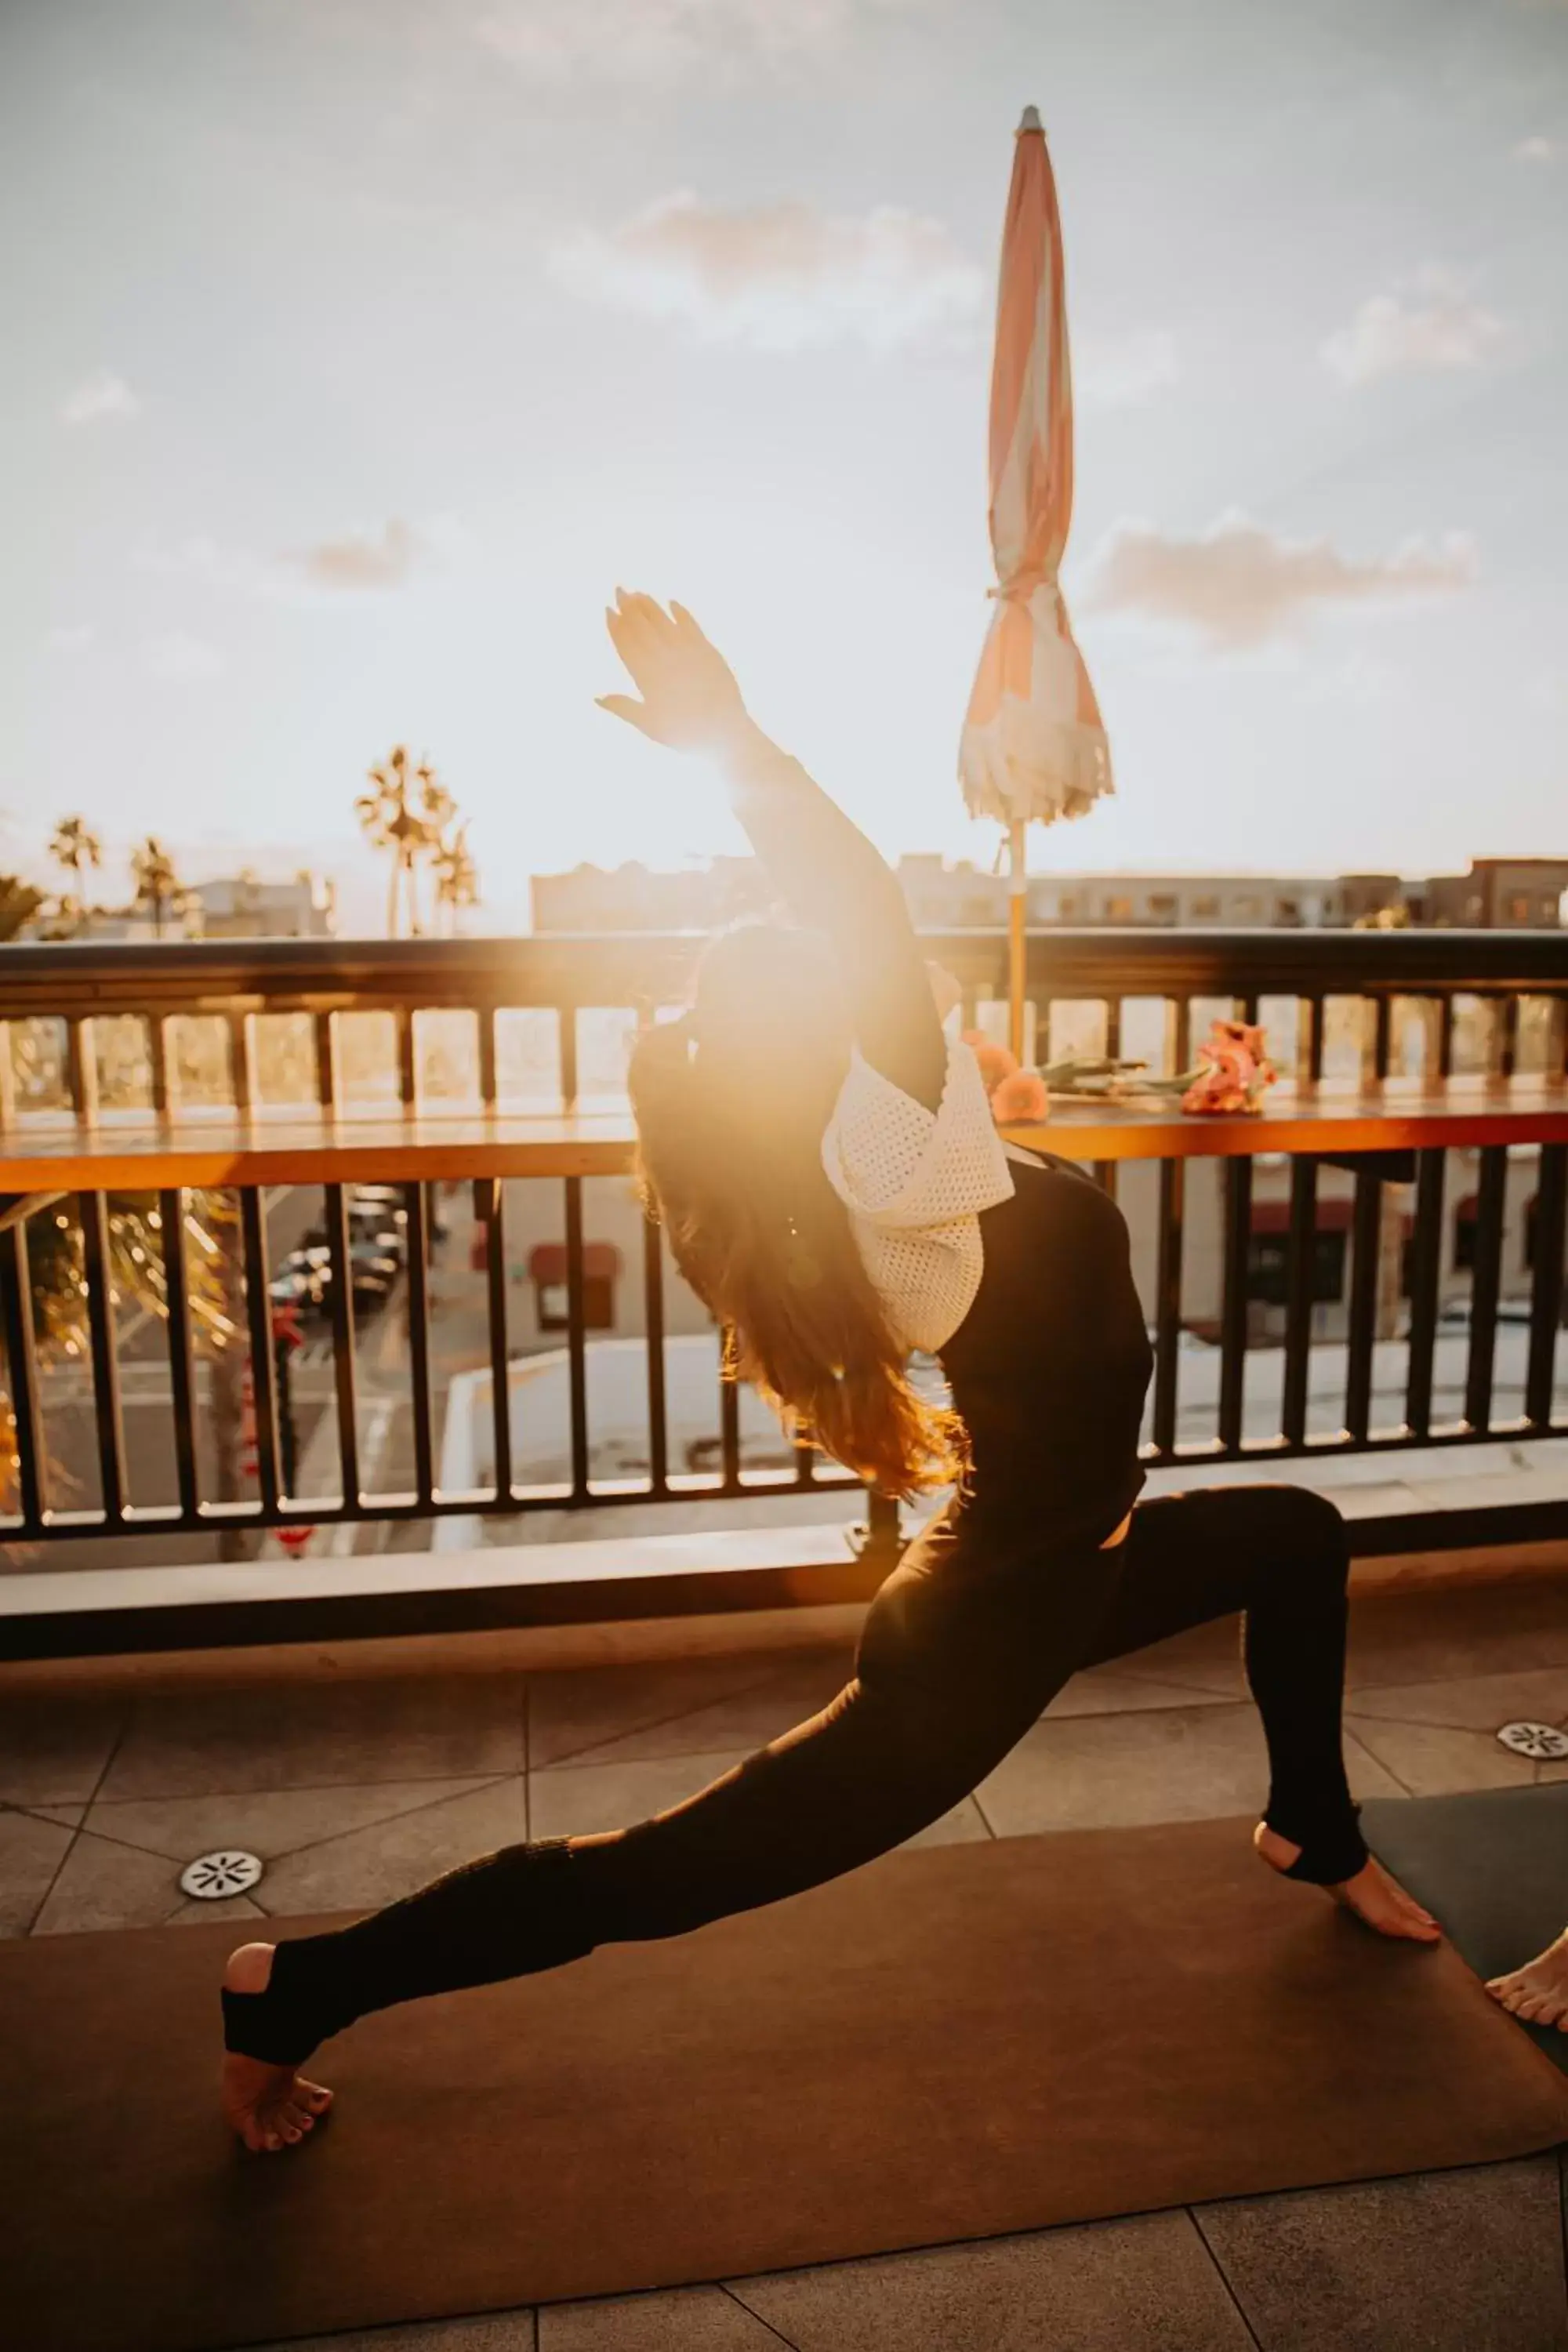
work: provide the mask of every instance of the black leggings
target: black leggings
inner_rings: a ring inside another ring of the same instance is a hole
[[[585,1953],[599,1944],[669,1937],[826,1882],[898,1845],[958,1803],[1009,1752],[1073,1673],[1229,1613],[1243,1612],[1245,1666],[1266,1734],[1271,1778],[1264,1820],[1304,1851],[1295,1874],[1327,1884],[1352,1876],[1366,1858],[1343,1770],[1341,1739],[1348,1556],[1343,1523],[1332,1505],[1307,1489],[1262,1485],[1207,1489],[1142,1503],[1120,1548],[1049,1555],[977,1509],[944,1513],[913,1543],[870,1605],[852,1680],[829,1706],[669,1811],[612,1833],[510,1847],[466,1865],[349,1928],[280,1944],[267,1993],[225,1996],[229,2047],[279,2063],[296,2062],[357,2016],[405,2000],[537,1971]]]

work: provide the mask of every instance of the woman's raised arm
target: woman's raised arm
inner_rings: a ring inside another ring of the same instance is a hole
[[[612,640],[641,697],[605,696],[599,705],[668,747],[710,756],[721,761],[737,814],[770,877],[798,921],[827,935],[841,967],[857,1041],[866,1059],[899,1087],[934,1110],[941,1104],[947,1055],[924,962],[896,878],[877,850],[797,761],[779,750],[751,719],[730,667],[683,607],[673,604],[668,613],[650,597],[619,592],[605,617]]]

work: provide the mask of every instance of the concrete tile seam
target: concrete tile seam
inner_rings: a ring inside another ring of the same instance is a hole
[[[352,1828],[334,1830],[294,1846],[275,1847],[259,1857],[268,1866],[347,1836],[355,1836],[392,1822],[410,1819],[421,1812],[455,1800],[449,1790]],[[171,1853],[163,1848],[141,1845],[86,1819],[79,1827],[102,1841],[184,1865],[192,1858],[186,1852]],[[316,1783],[306,1789],[269,1789],[218,1793],[234,1796],[237,1802],[273,1795],[308,1795],[337,1787],[376,1787],[376,1783]],[[501,1773],[467,1780],[464,1776],[433,1776],[437,1779],[466,1780],[461,1794],[477,1794],[511,1780],[522,1780],[522,1773]],[[213,1840],[214,1849],[226,1845],[247,1845],[248,1851],[260,1851],[247,1843],[249,1832],[237,1832],[232,1837]],[[195,1801],[179,1798],[137,1799],[112,1801],[127,1804]]]
[[[299,1787],[270,1781],[242,1789],[226,1790],[151,1789],[101,1801],[111,1803],[158,1803],[231,1796],[240,1799],[275,1793],[298,1794],[355,1787],[373,1788],[381,1784],[377,1780],[365,1780],[363,1775],[312,1780]],[[473,1771],[421,1771],[406,1775],[389,1773],[382,1777],[388,1780],[409,1777],[423,1781],[471,1781],[481,1778],[499,1779],[520,1777],[525,1768],[521,1762],[499,1771],[479,1774]],[[96,1791],[89,1805],[100,1801]]]
[[[1184,2208],[1187,2213],[1196,2235],[1224,2290],[1247,2332],[1249,2340],[1258,2352],[1267,2352],[1237,2289],[1204,2229],[1200,2210],[1194,2207]]]
[[[799,2347],[753,2308],[746,2300],[736,2285],[728,2281],[721,2280],[713,2283],[751,2318],[781,2344],[788,2347],[788,2352],[799,2352]]]
[[[41,1899],[31,1915],[26,1932],[29,1937],[36,1933],[38,1923],[81,1836],[87,1815],[96,1802],[134,1718],[135,1708],[132,1706],[126,1709],[109,1744],[103,1763],[83,1810],[82,1820],[70,1832],[68,1841]]]

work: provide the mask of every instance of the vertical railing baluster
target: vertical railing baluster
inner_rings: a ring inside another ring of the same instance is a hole
[[[413,1008],[405,1003],[398,1005],[395,1013],[396,1078],[398,1101],[405,1114],[411,1116],[416,1112],[418,1097],[416,1054],[416,1017]]]
[[[1380,1084],[1387,1079],[1390,1061],[1392,1034],[1392,995],[1386,991],[1381,991],[1373,1001],[1372,1050],[1372,1076]]]
[[[474,1189],[475,1213],[485,1234],[488,1336],[491,1389],[494,1475],[498,1503],[506,1504],[512,1500],[512,1476],[508,1339],[508,1301],[503,1178],[477,1179]]]
[[[100,1191],[78,1195],[87,1287],[97,1448],[104,1521],[109,1526],[123,1525],[126,1485],[122,1423],[111,1290],[111,1252],[106,1197]]]
[[[247,1012],[236,1010],[227,1014],[226,1026],[231,1089],[236,1111],[242,1115],[249,1114],[255,1104],[255,1072],[251,1017]]]
[[[568,1308],[568,1354],[572,1498],[574,1503],[588,1500],[590,1456],[587,1421],[584,1277],[581,1177],[566,1177],[564,1181]]]
[[[1485,1431],[1490,1424],[1498,1310],[1500,1290],[1504,1209],[1508,1170],[1508,1146],[1492,1144],[1480,1150],[1470,1306],[1470,1335],[1466,1380],[1465,1419],[1471,1430]]]
[[[338,1107],[338,1084],[333,1015],[329,1009],[314,1013],[312,1024],[316,1079],[317,1101],[321,1110],[329,1115],[334,1115]]]
[[[1304,1153],[1294,1158],[1291,1166],[1286,1275],[1286,1314],[1281,1421],[1281,1435],[1290,1447],[1301,1447],[1305,1440],[1309,1392],[1316,1243],[1316,1160]]]
[[[1352,1207],[1352,1257],[1349,1311],[1347,1381],[1345,1412],[1346,1431],[1352,1443],[1365,1443],[1370,1424],[1376,1322],[1382,1181],[1375,1160],[1367,1160],[1357,1168]]]
[[[1440,1290],[1446,1151],[1440,1147],[1420,1150],[1417,1155],[1414,1223],[1410,1255],[1410,1295],[1405,1424],[1411,1437],[1426,1439],[1431,1427],[1436,1342]]]
[[[260,1188],[253,1185],[240,1189],[242,1257],[248,1338],[258,1484],[262,1515],[266,1520],[276,1516],[281,1491],[276,1384],[263,1200]]]
[[[1120,1057],[1121,1050],[1122,1004],[1120,996],[1111,996],[1105,1001],[1105,1037],[1104,1053],[1108,1059],[1114,1060]]]
[[[1152,1439],[1157,1454],[1167,1458],[1174,1453],[1177,1412],[1184,1192],[1184,1161],[1167,1158],[1159,1163],[1155,1360],[1152,1424]]]
[[[488,1114],[494,1114],[499,1097],[497,1036],[497,1007],[491,1003],[482,1003],[478,1009],[478,1091],[482,1107]]]
[[[184,1240],[184,1192],[177,1188],[159,1192],[159,1217],[163,1266],[171,1386],[171,1402],[177,1487],[182,1521],[194,1527],[200,1515],[195,1428],[195,1372]]]
[[[1315,993],[1305,1000],[1307,1024],[1306,1076],[1309,1083],[1315,1085],[1321,1083],[1325,1045],[1326,1022],[1325,1015],[1326,999],[1321,993]]]
[[[334,1380],[343,1512],[347,1517],[358,1517],[361,1506],[353,1303],[351,1257],[344,1187],[338,1181],[323,1185],[323,1216],[329,1253],[328,1298],[333,1345]]]
[[[1526,1420],[1536,1433],[1545,1433],[1552,1428],[1555,1352],[1563,1301],[1565,1243],[1565,1213],[1568,1209],[1568,1144],[1542,1146],[1539,1157],[1532,1232],[1532,1282],[1525,1408]]]
[[[564,1108],[574,1108],[578,1091],[578,1068],[576,1008],[574,1004],[563,1004],[557,1008],[559,1067],[562,1099]]]
[[[429,1289],[429,1211],[427,1184],[416,1180],[404,1187],[405,1220],[405,1289],[407,1304],[409,1364],[416,1490],[417,1501],[428,1508],[434,1497],[434,1452],[430,1373]]]
[[[166,1018],[155,1011],[145,1017],[149,1063],[152,1108],[154,1115],[161,1118],[168,1116],[172,1107]]]
[[[741,1384],[738,1378],[729,1376],[723,1369],[731,1358],[733,1341],[731,1334],[727,1332],[721,1337],[720,1395],[721,1449],[722,1490],[729,1495],[741,1491],[739,1400]]]
[[[1224,1234],[1223,1276],[1217,1433],[1224,1453],[1233,1455],[1240,1453],[1243,1437],[1252,1165],[1248,1156],[1238,1154],[1226,1158],[1222,1165]]]
[[[1510,991],[1497,1004],[1494,1026],[1495,1046],[1494,1075],[1505,1079],[1511,1078],[1515,1073],[1518,1051],[1520,1001],[1517,992]]]
[[[1444,992],[1436,997],[1437,1017],[1437,1062],[1436,1077],[1446,1083],[1453,1075],[1453,1056],[1455,1032],[1455,1007],[1452,992]]]
[[[1093,1162],[1094,1179],[1104,1192],[1114,1202],[1118,1196],[1118,1178],[1119,1163],[1113,1160],[1103,1160]]]
[[[9,1129],[15,1124],[16,1114],[16,1064],[14,1045],[15,1024],[8,1019],[0,1020],[0,1128]]]
[[[73,1111],[78,1121],[86,1128],[97,1125],[99,1112],[98,1067],[91,1017],[72,1015],[65,1019],[67,1076]]]
[[[1173,1066],[1172,1075],[1183,1074],[1189,1066],[1191,1055],[1191,1000],[1184,993],[1174,1002],[1170,1025]]]
[[[650,1479],[650,1491],[656,1498],[668,1494],[668,1446],[663,1266],[663,1228],[654,1217],[645,1215],[643,1225],[643,1264]]]
[[[0,1232],[0,1314],[3,1319],[17,1458],[18,1503],[23,1534],[41,1533],[46,1505],[44,1481],[47,1458],[43,1431],[26,1215],[18,1212],[7,1229]]]

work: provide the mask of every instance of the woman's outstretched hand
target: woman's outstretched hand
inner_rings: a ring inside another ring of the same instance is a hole
[[[711,752],[731,749],[750,731],[750,723],[734,675],[689,613],[673,602],[668,612],[650,596],[617,590],[605,616],[610,636],[641,698],[618,694],[596,698],[599,707],[627,721],[651,739],[675,750]]]

